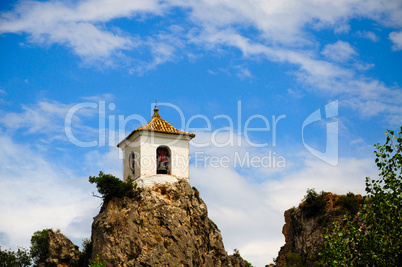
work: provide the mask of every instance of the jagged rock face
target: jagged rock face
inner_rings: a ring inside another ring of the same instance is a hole
[[[77,247],[64,235],[58,231],[49,230],[47,233],[48,237],[48,251],[45,262],[39,263],[39,267],[67,267],[78,266],[78,264],[80,253]]]
[[[318,251],[324,243],[323,230],[318,224],[315,217],[310,218],[306,218],[300,208],[293,210],[286,210],[284,214],[285,220],[285,224],[282,231],[285,237],[285,246],[282,247],[277,258],[276,266],[290,266],[288,257],[292,257],[289,253],[294,253],[293,257],[297,257],[296,254],[300,256],[301,262],[309,261],[310,262],[315,261],[318,255]]]
[[[228,256],[224,248],[220,232],[217,227],[207,216],[207,207],[200,197],[198,191],[193,189],[185,179],[173,184],[156,185],[144,188],[140,199],[120,198],[114,198],[103,206],[100,213],[94,219],[92,226],[92,259],[97,255],[110,266],[212,266],[245,266],[244,261],[240,258],[233,256]]]
[[[285,238],[285,245],[280,250],[276,262],[276,266],[317,266],[319,258],[319,251],[324,244],[325,240],[324,235],[324,228],[329,226],[334,222],[341,222],[345,214],[349,212],[351,207],[345,208],[345,204],[343,204],[338,200],[345,196],[341,196],[327,192],[323,192],[322,196],[325,203],[325,208],[321,213],[310,216],[302,209],[303,203],[297,208],[292,208],[284,212],[285,222],[282,231]],[[362,195],[356,195],[354,204],[358,210],[361,204],[362,199]]]

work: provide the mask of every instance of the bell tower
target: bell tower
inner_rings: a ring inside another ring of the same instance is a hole
[[[189,179],[189,141],[196,136],[194,134],[178,130],[169,123],[161,118],[159,114],[159,109],[155,107],[153,116],[149,122],[145,125],[140,127],[133,131],[116,146],[123,150],[123,173],[125,181],[129,177],[136,179],[162,175],[169,175],[181,179]]]

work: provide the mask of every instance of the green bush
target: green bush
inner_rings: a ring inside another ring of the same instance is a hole
[[[19,248],[15,253],[15,251],[1,250],[1,246],[0,249],[0,267],[26,267],[31,266],[31,258],[29,253],[27,249],[23,248]]]
[[[323,214],[325,211],[326,202],[325,201],[322,194],[319,195],[314,189],[307,189],[307,193],[304,198],[303,201],[300,206],[301,210],[305,213],[305,215],[307,218]]]
[[[354,215],[358,212],[360,203],[357,197],[357,196],[350,192],[346,195],[340,196],[340,197],[336,202],[335,204],[345,208],[346,209],[353,215]]]
[[[127,183],[114,176],[110,174],[105,174],[101,171],[98,176],[90,176],[88,181],[92,184],[95,183],[98,191],[101,195],[101,197],[105,203],[109,202],[114,196],[119,198],[126,197],[135,198],[140,196],[141,190],[137,189],[131,178],[128,178]]]

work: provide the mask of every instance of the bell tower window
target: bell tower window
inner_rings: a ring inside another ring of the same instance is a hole
[[[135,153],[133,152],[131,152],[129,156],[129,167],[132,172],[132,174],[135,174]]]
[[[170,174],[170,151],[168,147],[164,146],[159,146],[157,149],[156,153],[157,169],[157,174]]]

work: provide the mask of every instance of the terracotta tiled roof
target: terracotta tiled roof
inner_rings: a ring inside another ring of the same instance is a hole
[[[142,131],[147,131],[165,133],[170,134],[181,135],[185,135],[190,137],[191,139],[195,137],[195,134],[178,130],[169,123],[161,118],[159,114],[158,110],[160,109],[156,108],[154,110],[154,114],[149,122],[145,125],[140,127],[133,131],[123,140],[117,145],[118,147],[126,140],[132,136],[135,132]]]

